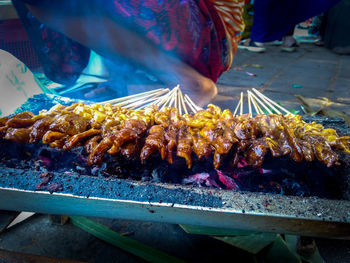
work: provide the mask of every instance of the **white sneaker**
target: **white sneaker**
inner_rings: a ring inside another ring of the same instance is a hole
[[[265,48],[263,43],[252,41],[250,40],[252,39],[245,39],[247,40],[242,40],[238,46],[239,49],[247,50],[252,52],[261,53],[266,51],[266,48]]]

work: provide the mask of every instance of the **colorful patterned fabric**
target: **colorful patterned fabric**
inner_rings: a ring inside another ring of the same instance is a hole
[[[245,28],[244,20],[243,15],[245,3],[245,0],[211,0],[215,7],[224,24],[227,36],[230,41],[230,45],[231,51],[229,52],[230,56],[230,61],[229,65],[231,65],[233,59],[233,55],[236,53],[238,45],[240,41]]]
[[[240,0],[224,1],[219,2],[230,2],[228,6],[232,8],[231,12],[225,13],[223,4],[214,5],[211,0],[181,0],[177,1],[165,0],[130,0],[106,1],[92,0],[93,5],[118,23],[122,24],[143,36],[167,52],[177,55],[180,59],[194,68],[200,73],[216,82],[219,76],[230,67],[233,52],[235,52],[237,37],[241,28],[241,14],[242,4]],[[66,84],[73,83],[87,64],[89,57],[89,50],[85,47],[63,35],[48,28],[33,17],[25,8],[23,3],[29,0],[14,0],[14,4],[25,26],[41,60],[44,70],[48,77],[57,82]],[[39,4],[64,10],[66,1],[48,1],[42,0],[38,2],[29,1],[33,4]],[[233,23],[228,21],[229,15],[234,19]],[[233,8],[238,4],[238,9]],[[234,24],[239,20],[239,25]],[[231,43],[234,43],[232,48]]]

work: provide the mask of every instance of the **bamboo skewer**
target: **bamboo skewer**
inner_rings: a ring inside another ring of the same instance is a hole
[[[171,90],[167,89],[159,89],[145,92],[124,97],[106,101],[99,103],[103,105],[107,103],[126,108],[133,109],[141,109],[153,105],[157,105],[162,110],[166,107],[174,107],[178,109],[180,114],[184,113],[188,114],[190,109],[195,114],[198,110],[202,110],[202,108],[195,104],[192,100],[187,94],[183,94],[178,84],[177,86]]]
[[[180,89],[178,89],[177,94],[177,104],[179,105],[178,108],[179,114],[182,115],[182,108],[180,94]]]
[[[266,97],[261,95],[263,94],[256,93],[258,97],[259,96],[273,111],[274,111],[278,114],[282,114],[276,107],[265,98]]]
[[[148,95],[142,98],[135,101],[136,100],[132,100],[124,102],[126,106],[125,107],[125,108],[136,107],[137,107],[149,102],[153,102],[160,98],[164,96],[164,93],[168,92],[164,90],[165,91],[161,91],[157,93],[156,93],[151,97]],[[119,104],[113,104],[116,105],[121,105]]]
[[[271,110],[263,103],[261,101],[254,93],[251,93],[251,95],[264,109],[270,114],[272,114]]]
[[[166,94],[158,99],[159,100],[156,100],[154,104],[158,106],[160,106],[167,102],[170,98],[169,97],[169,93]]]
[[[189,107],[193,112],[194,113],[196,113],[198,110],[192,106],[192,105],[189,101],[187,95],[185,95],[184,98],[185,101]]]
[[[180,95],[181,101],[186,115],[187,114],[188,114],[187,108],[186,108],[184,100],[183,95],[180,89]]]
[[[241,96],[240,101],[241,101],[240,110],[240,115],[243,115],[243,101],[244,103],[243,98],[243,92],[241,92]]]
[[[179,86],[177,86],[174,88],[174,92],[172,98],[171,104],[168,106],[171,107],[174,105],[175,108],[177,108],[177,102],[178,92]]]
[[[169,104],[168,107],[172,107],[176,100],[176,91],[175,91],[172,96],[170,102],[169,100]]]
[[[145,96],[139,97],[124,101],[118,103],[114,103],[113,105],[118,106],[126,106],[126,105],[145,100],[149,98],[151,98],[155,96],[159,96],[167,92],[166,90],[162,90],[164,91],[160,91],[156,93],[150,94],[146,94]]]
[[[268,101],[277,107],[281,110],[285,112],[288,116],[288,114],[294,115],[283,107],[278,104],[269,98],[258,91],[254,88],[252,90],[256,93],[263,97]]]
[[[254,99],[251,95],[251,92],[248,90],[247,92],[249,95],[251,99],[251,101],[253,104],[253,106],[257,114],[261,114],[259,110],[259,107]]]
[[[176,90],[174,94],[175,96],[174,100],[175,108],[179,109],[178,108],[178,90],[180,89],[176,88]]]
[[[264,114],[263,110],[261,109],[259,105],[256,101],[254,97],[252,97],[253,100],[257,107],[259,111],[259,114]]]
[[[155,89],[157,90],[153,90],[145,92],[132,95],[131,95],[124,97],[110,100],[98,103],[103,105],[106,104],[116,104],[116,103],[139,97],[144,97],[142,96],[147,95],[159,92],[160,91],[164,91],[169,92],[169,89]]]
[[[183,100],[183,95],[181,91],[181,89],[179,89],[178,92],[178,96],[179,110],[179,114],[182,115],[184,111],[184,114],[188,114],[188,113]]]
[[[166,99],[165,97],[164,105],[163,102],[159,104],[159,106],[163,105],[160,110],[164,109],[170,100],[171,100],[172,96],[172,95],[175,91],[175,89],[172,89],[174,90],[170,90],[172,91],[168,93]]]
[[[240,105],[241,105],[241,101],[240,99],[237,105],[233,114],[235,116],[237,112]]]
[[[252,113],[251,102],[251,96],[249,92],[247,93],[248,99],[248,103],[249,117],[252,117]]]
[[[143,105],[146,103],[153,102],[162,94],[156,94],[155,97],[154,97],[144,100],[137,101],[130,104],[128,104],[124,107],[127,108],[134,109]]]
[[[162,110],[166,107],[174,107],[178,109],[180,115],[187,114],[191,111],[194,113],[203,109],[195,104],[187,94],[183,94],[179,85],[178,85],[171,90],[169,89],[158,89],[111,100],[99,103],[103,105],[108,103],[130,109],[142,109],[156,104]],[[253,88],[252,91],[248,90],[247,89],[248,112],[248,117],[253,117],[253,107],[257,115],[258,114],[263,114],[266,112],[269,114],[282,114],[283,111],[286,114],[293,114],[257,90]],[[233,115],[236,116],[239,109],[239,115],[244,115],[244,92],[241,92],[239,100],[234,111]]]
[[[154,103],[155,105],[159,106],[163,104],[166,100],[168,98],[168,94],[166,94],[162,96],[157,99]]]
[[[196,105],[190,98],[187,94],[185,94],[185,98],[187,98],[187,99],[192,105],[196,110],[197,111],[202,110],[202,108]]]

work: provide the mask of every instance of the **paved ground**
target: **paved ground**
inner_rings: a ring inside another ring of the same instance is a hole
[[[300,110],[299,102],[294,95],[297,94],[306,97],[318,98],[325,97],[335,102],[333,103],[332,108],[350,113],[350,56],[340,56],[324,48],[305,43],[301,45],[297,52],[291,53],[281,52],[279,46],[268,46],[266,53],[255,53],[239,50],[235,58],[233,67],[227,72],[222,75],[218,82],[219,91],[219,95],[215,102],[228,108],[233,108],[239,98],[240,92],[252,88],[259,88],[266,95],[290,109],[296,109]],[[248,73],[255,73],[255,77],[249,76]],[[296,89],[296,85],[301,86]]]
[[[263,54],[250,53],[246,51],[239,51],[235,58],[234,64],[231,70],[223,75],[218,82],[219,96],[213,101],[223,107],[233,109],[237,102],[241,91],[245,91],[250,88],[261,88],[266,95],[290,109],[300,110],[300,105],[294,95],[298,94],[307,97],[326,97],[335,102],[331,107],[344,112],[350,113],[350,56],[339,56],[323,48],[316,47],[311,44],[302,44],[296,53],[282,53],[277,46],[269,46],[267,52]],[[86,233],[69,223],[63,226],[51,225],[47,215],[37,215],[32,218],[11,229],[0,236],[0,249],[2,249],[55,257],[93,262],[141,262],[143,261],[123,251],[105,243]],[[227,255],[234,262],[250,262],[244,252],[233,248],[221,242],[205,236],[195,236],[186,234],[179,226],[170,224],[116,220],[100,220],[99,221],[121,233],[127,233],[131,237],[179,257],[190,261],[205,262],[222,262]],[[321,253],[327,262],[350,262],[350,241],[316,239]],[[246,72],[255,73],[255,77],[249,76]],[[299,88],[292,87],[299,84]]]

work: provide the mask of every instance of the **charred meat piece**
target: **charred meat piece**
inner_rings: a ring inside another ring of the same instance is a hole
[[[98,135],[99,136],[95,136],[87,140],[84,147],[85,151],[89,154],[92,153],[93,149],[95,149],[99,142],[101,141],[102,137]]]
[[[75,135],[71,137],[63,147],[64,150],[68,150],[72,148],[80,142],[87,139],[88,138],[92,137],[101,133],[101,131],[99,130],[94,129],[90,129],[90,130],[85,131],[81,133]]]
[[[187,129],[182,128],[179,132],[178,137],[177,153],[176,154],[177,156],[182,157],[186,160],[186,163],[189,169],[192,165],[192,158],[193,140],[192,135],[189,133],[188,133]]]
[[[43,135],[42,142],[45,144],[49,144],[57,140],[59,140],[63,138],[63,137],[67,137],[65,136],[67,135],[61,132],[51,131],[47,131],[44,136]]]
[[[147,128],[146,124],[143,120],[131,119],[125,121],[124,126],[121,130],[112,132],[115,134],[112,148],[107,152],[110,154],[116,154],[120,151],[120,147],[125,143],[130,141],[134,141],[139,138],[146,132]]]
[[[89,123],[89,121],[81,116],[73,113],[69,114],[65,114],[55,119],[55,121],[49,126],[50,130],[55,131],[61,132],[72,136],[79,133],[86,131],[88,127]]]
[[[177,145],[177,136],[178,130],[175,126],[171,125],[166,129],[166,130],[164,135],[167,143],[166,146],[166,156],[167,160],[171,165],[173,162],[173,152]]]
[[[45,116],[45,117],[37,121],[33,124],[31,133],[30,134],[30,143],[35,143],[41,140],[46,132],[48,131],[50,126],[55,119],[55,117],[53,116]]]
[[[28,143],[29,141],[29,136],[31,131],[30,128],[8,128],[8,129],[5,136],[4,135],[4,139],[9,140],[11,140],[17,143]]]
[[[101,164],[103,160],[104,155],[113,144],[113,136],[108,136],[108,135],[102,139],[92,151],[89,155],[88,160],[89,165],[96,164]]]
[[[149,135],[146,137],[145,144],[141,150],[140,158],[143,163],[148,159],[151,154],[157,150],[160,154],[162,159],[165,159],[166,153],[166,144],[164,128],[160,125],[155,125],[151,127],[149,131]]]
[[[263,162],[268,149],[268,146],[263,138],[259,139],[257,139],[253,141],[244,154],[245,158],[246,159],[248,164],[255,168],[257,168],[261,166]]]
[[[198,134],[194,136],[193,137],[193,149],[195,154],[197,155],[198,159],[205,158],[209,158],[212,154],[213,151],[211,146],[209,142]]]

